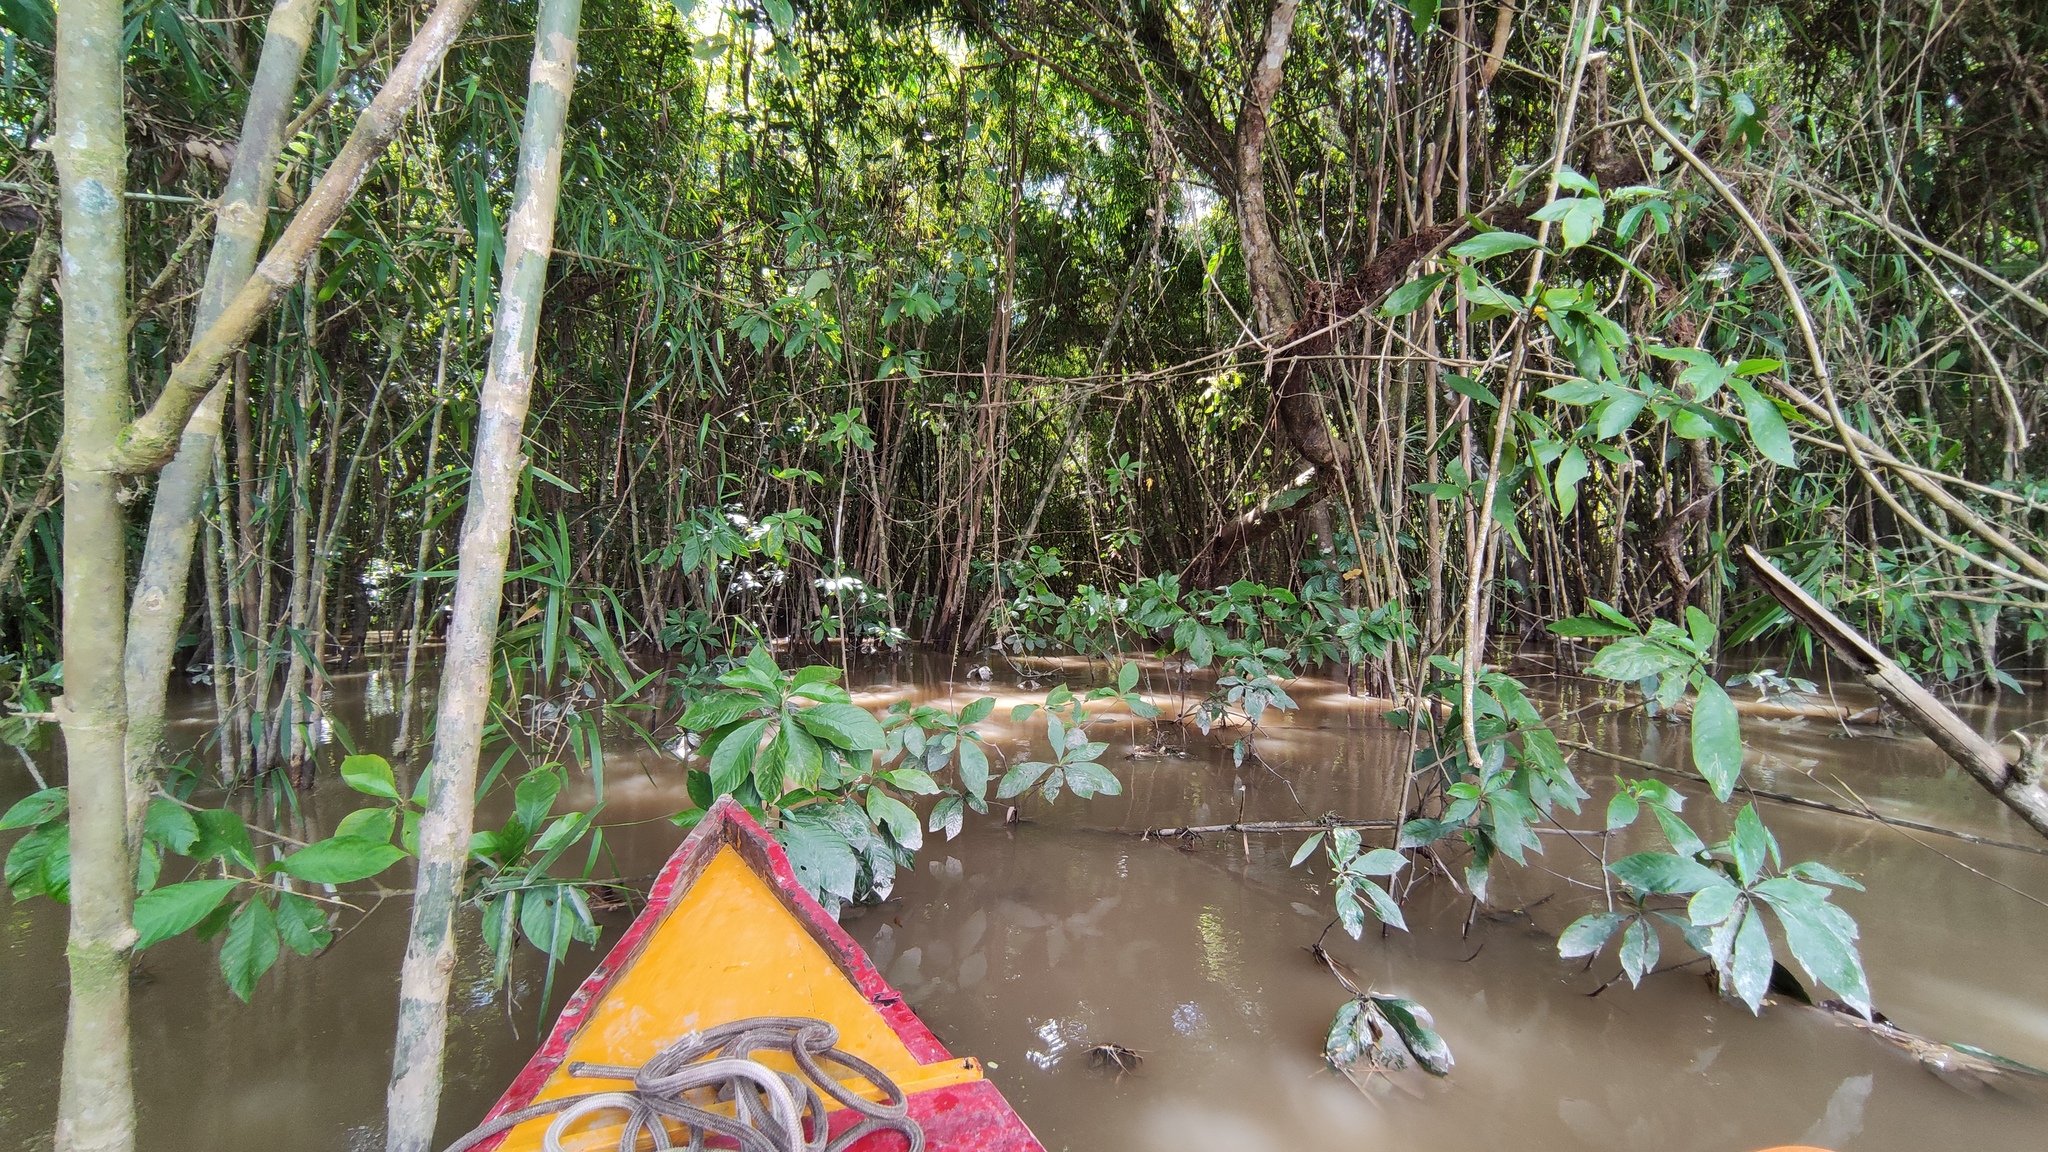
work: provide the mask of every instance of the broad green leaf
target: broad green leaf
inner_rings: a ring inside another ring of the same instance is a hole
[[[1397,997],[1375,996],[1372,1001],[1390,1023],[1419,1064],[1427,1071],[1438,1076],[1448,1075],[1454,1065],[1454,1059],[1448,1046],[1434,1029],[1430,1014],[1418,1003]]]
[[[764,706],[764,701],[756,694],[739,692],[719,692],[705,696],[691,705],[682,719],[681,726],[691,731],[706,732],[720,728],[752,713]]]
[[[238,813],[223,809],[208,809],[192,813],[200,834],[189,854],[192,858],[203,861],[223,859],[254,871],[259,868],[247,828]]]
[[[740,724],[720,739],[707,765],[713,796],[729,795],[751,774],[755,757],[768,722],[765,717]]]
[[[52,787],[35,792],[12,805],[0,819],[0,831],[38,826],[65,814],[68,803],[68,791],[62,787]]]
[[[379,874],[406,856],[405,851],[389,843],[342,836],[338,836],[308,845],[281,860],[276,867],[287,874],[312,883],[343,884],[363,880]]]
[[[311,900],[299,894],[287,892],[279,895],[275,915],[280,935],[284,943],[299,955],[310,956],[325,948],[332,940],[334,932],[328,927],[326,913]]]
[[[391,765],[383,756],[362,754],[344,757],[340,767],[340,773],[345,784],[357,792],[394,801],[401,799]]]
[[[772,798],[791,788],[811,789],[817,785],[823,768],[824,754],[817,741],[806,729],[807,725],[784,723],[779,728],[778,743],[781,747],[780,778],[771,780],[766,777],[766,769],[772,765],[777,757],[762,757],[755,767],[756,783],[764,798]]]
[[[998,786],[996,798],[1006,800],[1018,796],[1032,787],[1053,766],[1047,763],[1028,761],[1016,764],[1005,773]]]
[[[272,909],[260,898],[251,898],[232,914],[219,960],[223,976],[231,991],[244,1002],[248,1001],[258,980],[274,965],[280,954],[279,934]]]
[[[1450,248],[1451,254],[1472,261],[1482,261],[1499,255],[1541,246],[1535,238],[1520,233],[1507,231],[1496,231],[1475,236]]]
[[[1730,380],[1730,386],[1742,402],[1748,422],[1750,439],[1764,456],[1782,467],[1797,467],[1797,453],[1782,415],[1775,402],[1744,380]]]
[[[1389,294],[1379,310],[1383,316],[1396,317],[1407,315],[1422,307],[1433,291],[1446,280],[1448,273],[1439,272],[1427,275],[1402,285]]]
[[[1823,863],[1809,861],[1793,865],[1785,871],[1789,874],[1819,883],[1851,888],[1858,891],[1863,890],[1863,884]]]
[[[1573,617],[1556,621],[1548,625],[1549,630],[1556,635],[1573,638],[1594,638],[1632,636],[1636,634],[1634,628],[1593,617]]]
[[[906,805],[878,789],[870,789],[866,798],[866,810],[877,825],[883,826],[897,843],[915,852],[922,844],[923,830],[916,813]]]
[[[1306,839],[1295,853],[1290,862],[1290,867],[1298,867],[1311,855],[1324,839],[1324,833],[1318,832]]]
[[[1640,814],[1640,803],[1637,798],[1625,792],[1618,792],[1610,799],[1606,812],[1606,829],[1610,832],[1631,826]]]
[[[1730,884],[1725,876],[1688,858],[1666,853],[1644,852],[1625,857],[1608,865],[1608,871],[1624,882],[1644,891],[1669,895],[1686,895],[1711,886],[1726,886]]]
[[[879,724],[868,711],[850,703],[829,703],[816,705],[796,711],[796,719],[813,735],[846,750],[880,750],[886,746],[886,737]]]
[[[397,815],[392,809],[371,807],[356,810],[350,813],[337,823],[334,833],[336,837],[354,838],[380,843],[389,842],[396,831]]]
[[[1349,870],[1368,876],[1393,876],[1406,866],[1409,860],[1399,852],[1386,848],[1375,848],[1359,857],[1349,865]]]
[[[1699,889],[1688,902],[1687,913],[1691,924],[1702,927],[1717,925],[1726,922],[1734,912],[1742,891],[1732,886],[1715,885]]]
[[[977,741],[967,740],[961,743],[957,757],[958,773],[961,786],[975,797],[985,796],[990,770],[986,753]]]
[[[881,773],[882,778],[900,790],[913,795],[937,795],[941,790],[930,774],[922,770],[913,768],[905,768]]]
[[[1084,799],[1091,798],[1097,794],[1116,795],[1121,794],[1121,784],[1112,772],[1098,763],[1090,762],[1080,762],[1064,766],[1066,785],[1077,795]]]
[[[192,815],[186,808],[174,801],[163,797],[158,797],[151,800],[145,816],[145,836],[173,852],[184,855],[189,853],[199,838],[198,826]]]
[[[1746,886],[1761,873],[1768,851],[1768,835],[1753,804],[1746,804],[1737,815],[1729,842],[1729,846],[1739,881]]]
[[[1136,664],[1127,662],[1119,668],[1116,681],[1119,694],[1128,693],[1136,687],[1139,677],[1139,670]]]
[[[948,794],[935,803],[929,817],[927,827],[930,832],[944,831],[946,839],[950,841],[959,835],[964,825],[964,806],[961,796]]]
[[[68,902],[70,870],[69,826],[64,823],[54,823],[36,828],[19,838],[9,850],[5,864],[5,881],[14,897],[19,900],[39,895],[47,896],[61,903]]]
[[[1642,979],[1655,969],[1661,950],[1659,937],[1646,918],[1638,916],[1624,933],[1619,958],[1633,986],[1639,986]]]
[[[214,911],[241,882],[235,879],[211,879],[174,884],[152,890],[137,897],[133,906],[132,923],[139,935],[135,948],[139,951],[161,941],[181,934],[189,930]]]
[[[1376,918],[1386,925],[1404,931],[1408,930],[1404,917],[1398,905],[1384,888],[1370,880],[1354,879],[1350,882],[1369,904]]]
[[[1732,792],[1742,768],[1742,746],[1739,717],[1732,700],[1719,684],[1704,677],[1698,687],[1698,696],[1693,710],[1691,741],[1695,768],[1707,779],[1717,799],[1726,803]]]
[[[1564,452],[1557,465],[1554,480],[1554,486],[1560,517],[1569,517],[1576,507],[1579,483],[1590,473],[1590,466],[1582,449],[1575,444]]]
[[[1602,678],[1624,682],[1634,682],[1665,673],[1681,663],[1682,659],[1658,642],[1642,637],[1624,637],[1602,649],[1588,669],[1589,673]]]
[[[1561,403],[1577,406],[1594,404],[1614,394],[1614,390],[1607,386],[1583,379],[1575,379],[1540,392],[1542,397]]]
[[[1652,811],[1674,852],[1688,858],[1696,857],[1705,850],[1705,843],[1679,816],[1663,807],[1654,807]]]
[[[996,702],[993,697],[983,697],[974,701],[961,711],[958,722],[964,727],[985,720],[992,712]]]
[[[1629,918],[1626,913],[1600,912],[1582,916],[1566,928],[1559,938],[1558,950],[1561,957],[1568,959],[1592,955],[1601,950],[1612,936]]]
[[[1756,1013],[1760,1012],[1762,998],[1768,992],[1772,968],[1772,948],[1761,918],[1752,906],[1745,912],[1734,942],[1731,982],[1737,997]]]
[[[829,896],[840,901],[851,901],[855,896],[859,873],[859,863],[853,849],[841,835],[822,823],[786,818],[775,834],[784,848],[799,880],[812,895],[821,899]]]
[[[1602,440],[1612,439],[1628,429],[1649,401],[1643,394],[1629,391],[1619,391],[1597,404],[1594,410],[1595,429],[1597,437]]]

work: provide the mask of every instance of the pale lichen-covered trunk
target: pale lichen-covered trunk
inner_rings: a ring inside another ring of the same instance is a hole
[[[215,446],[220,433],[225,387],[217,383],[199,404],[184,429],[177,454],[160,475],[129,618],[124,662],[129,723],[125,755],[128,777],[128,824],[131,841],[139,839],[143,814],[162,763],[165,700],[173,655],[184,615],[199,509],[212,476]],[[267,21],[263,48],[246,107],[241,138],[220,201],[211,256],[194,319],[193,331],[206,332],[249,278],[259,256],[282,139],[320,0],[279,0]]]
[[[125,591],[125,529],[113,460],[117,437],[128,419],[124,194],[125,172],[122,0],[64,0],[57,18],[54,149],[60,189],[64,362],[63,697],[58,711],[64,732],[70,789],[71,908],[68,947],[70,994],[55,1142],[57,1152],[127,1152],[134,1144],[134,1114],[128,1021],[129,953],[136,936],[129,923],[134,880],[125,828],[121,606]]]
[[[440,696],[427,812],[421,823],[411,928],[402,970],[397,1038],[387,1101],[388,1152],[428,1152],[434,1131],[441,1087],[450,981],[455,961],[453,922],[472,826],[476,768],[491,689],[491,669],[516,490],[523,461],[522,433],[530,396],[538,323],[554,229],[565,119],[573,85],[581,0],[540,0],[515,190],[475,446]]]

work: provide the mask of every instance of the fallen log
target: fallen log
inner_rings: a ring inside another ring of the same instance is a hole
[[[2011,757],[1975,730],[1871,642],[1819,603],[1754,548],[1745,544],[1742,556],[1768,592],[1862,676],[1867,685],[1907,718],[1984,787],[2019,814],[2037,832],[2048,837],[2048,789],[2042,781],[2043,766],[2038,756]]]

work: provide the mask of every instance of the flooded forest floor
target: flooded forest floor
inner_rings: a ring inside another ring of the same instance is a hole
[[[1324,941],[1372,987],[1428,1005],[1458,1061],[1449,1079],[1371,1079],[1363,1092],[1322,1065],[1322,1034],[1346,993],[1308,951],[1330,919],[1320,865],[1288,866],[1305,833],[1141,839],[1144,828],[1252,820],[1385,819],[1398,809],[1408,736],[1337,682],[1290,682],[1299,710],[1268,717],[1255,761],[1234,768],[1228,741],[1111,715],[1090,726],[1124,794],[1026,805],[1019,824],[972,816],[956,841],[933,836],[884,904],[847,910],[844,924],[952,1050],[976,1056],[1050,1149],[1307,1150],[1379,1147],[1737,1150],[1800,1142],[1843,1151],[2035,1148],[2048,1120],[2048,1092],[2023,1082],[1987,1087],[1941,1079],[1903,1049],[1799,1004],[1773,1003],[1760,1018],[1715,997],[1698,964],[1676,966],[1628,989],[1609,953],[1588,966],[1558,959],[1555,934],[1599,899],[1600,816],[1619,765],[1580,750],[1571,762],[1594,799],[1525,869],[1498,867],[1491,909],[1478,911],[1439,877],[1415,885],[1405,911],[1412,931]],[[392,892],[320,957],[284,959],[245,1006],[221,982],[210,945],[176,938],[144,954],[134,988],[136,1078],[144,1150],[378,1149],[406,919],[405,894]],[[1771,803],[1767,815],[1789,858],[1823,860],[1867,885],[1841,901],[1858,922],[1876,1006],[1910,1031],[2048,1066],[2048,854],[1943,838],[1825,812]],[[1745,716],[1746,764],[1755,786],[2027,845],[2034,835],[1915,732]],[[0,1150],[46,1148],[54,1115],[65,1000],[63,908],[41,900],[0,906]],[[457,978],[441,1143],[469,1128],[524,1063],[562,1000],[601,953],[577,948],[542,1004],[543,967],[527,948],[507,997],[495,993],[483,949],[469,947]],[[999,670],[989,686],[942,659],[916,655],[854,672],[855,701],[876,709],[909,697],[955,707],[987,694],[1000,704],[983,729],[1011,761],[1029,757],[1027,726],[1007,724],[1008,708],[1088,669]],[[688,805],[680,763],[621,742],[608,758],[603,824],[623,875],[651,875],[682,836],[665,818]],[[1576,737],[1623,756],[1684,767],[1686,728],[1631,711],[1587,720]],[[335,713],[363,748],[388,746],[397,725],[389,671],[379,668],[336,683]],[[2001,732],[2043,717],[2039,704],[2007,696],[1962,706],[1981,730]],[[1592,685],[1517,669],[1556,713],[1588,701]],[[301,801],[309,823],[331,825],[357,798],[327,781]],[[1132,1073],[1090,1067],[1088,1048],[1116,1043],[1144,1057]],[[35,787],[12,753],[0,760],[0,807]],[[175,732],[203,733],[211,712],[196,693]],[[1650,844],[1641,825],[1606,847],[1610,859]],[[591,782],[574,774],[563,807],[588,805]],[[631,915],[602,913],[607,948]],[[1668,940],[1666,966],[1690,955]]]

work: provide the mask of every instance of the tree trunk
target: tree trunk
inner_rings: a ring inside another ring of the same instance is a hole
[[[143,815],[163,761],[164,715],[169,675],[186,603],[199,510],[211,479],[224,405],[224,386],[216,382],[185,426],[176,455],[159,478],[133,601],[130,605],[124,663],[129,723],[125,755],[128,777],[128,823],[131,845],[140,839]],[[212,250],[193,325],[195,333],[205,333],[248,279],[259,255],[282,137],[320,0],[279,0],[267,21],[263,48],[245,112],[242,133],[220,202]]]
[[[448,993],[455,960],[453,920],[472,828],[476,769],[491,690],[491,669],[514,502],[522,464],[521,437],[530,397],[537,333],[555,222],[565,120],[574,79],[581,0],[540,0],[514,201],[505,240],[504,261],[465,514],[431,764],[428,809],[420,827],[415,897],[401,979],[398,1027],[387,1104],[388,1152],[427,1152],[434,1133],[442,1078]]]
[[[125,527],[113,454],[129,414],[125,290],[123,11],[120,0],[66,0],[57,15],[54,148],[60,188],[64,359],[63,699],[58,709],[70,768],[71,909],[68,945],[70,996],[54,1147],[60,1152],[129,1152],[135,1139],[130,1049],[128,956],[136,936],[129,923],[134,879],[125,827],[123,625],[117,609],[125,594]]]

